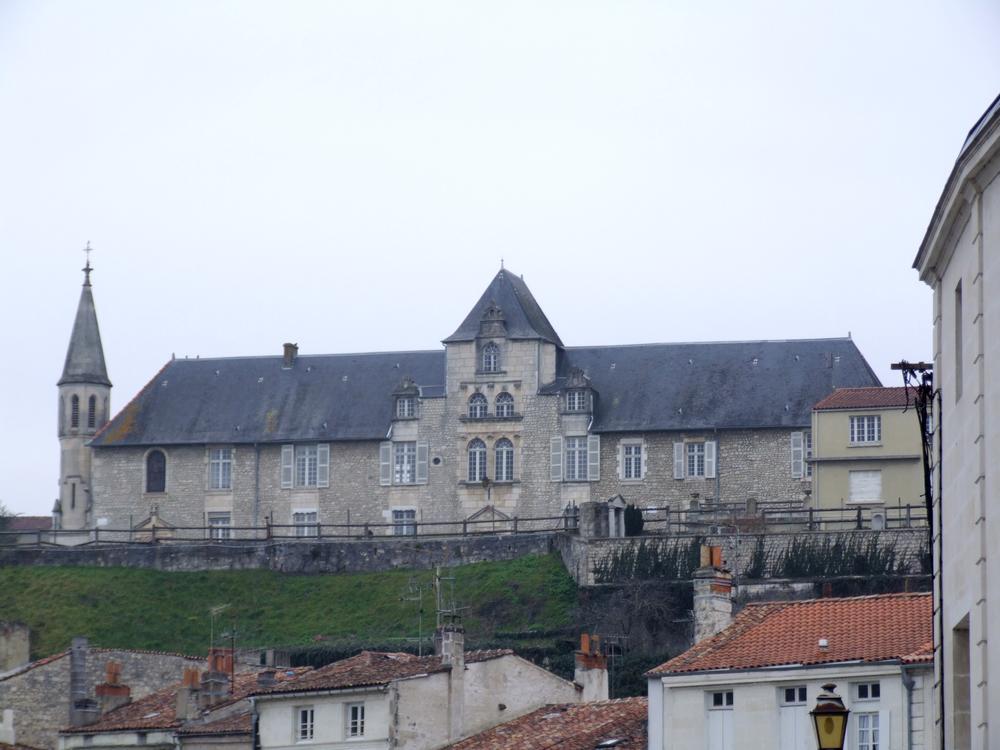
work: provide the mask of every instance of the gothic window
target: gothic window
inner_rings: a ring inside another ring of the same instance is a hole
[[[488,343],[482,350],[482,372],[495,372],[499,371],[499,347],[493,343]]]
[[[495,443],[495,480],[499,482],[513,481],[514,477],[514,450],[512,442],[508,439],[502,438]]]
[[[514,398],[509,392],[502,392],[496,397],[495,406],[495,412],[497,417],[510,417],[514,416]]]
[[[468,482],[481,482],[486,476],[486,445],[482,440],[477,438],[471,441],[468,446]]]
[[[71,399],[71,428],[79,428],[80,405],[79,396],[74,394]]]
[[[475,419],[487,417],[488,407],[488,402],[485,396],[480,393],[474,393],[469,400],[469,417]]]
[[[165,492],[166,468],[166,461],[165,454],[159,450],[154,450],[147,455],[146,462],[146,492],[153,493],[160,493]]]
[[[87,427],[92,430],[96,425],[96,396],[90,395],[88,403],[88,414]]]

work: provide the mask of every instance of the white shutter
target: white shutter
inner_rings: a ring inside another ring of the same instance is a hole
[[[642,479],[645,479],[647,470],[647,457],[648,455],[647,444],[643,441],[641,448],[641,473],[640,475]]]
[[[294,447],[290,445],[283,445],[281,449],[281,488],[292,488],[293,482]]]
[[[329,444],[319,444],[317,447],[317,487],[328,487],[330,478],[330,453]]]
[[[384,486],[391,485],[392,479],[392,443],[388,441],[381,443],[379,447],[380,479],[380,485]]]
[[[550,441],[550,480],[554,482],[561,482],[563,477],[563,441],[562,437],[552,437]]]
[[[675,479],[684,479],[685,474],[684,455],[684,442],[675,442],[673,445],[673,475]]]
[[[716,478],[716,473],[717,441],[705,441],[705,478]]]
[[[624,452],[625,449],[623,443],[619,440],[617,451],[617,464],[616,468],[617,474],[617,478],[621,481],[624,477],[624,463],[625,459]]]
[[[802,432],[792,432],[790,436],[791,472],[793,478],[802,478],[803,474],[804,442],[804,437]]]
[[[426,483],[428,478],[428,458],[429,448],[427,442],[419,442],[416,447],[416,483]]]
[[[891,713],[889,709],[879,711],[878,716],[879,725],[878,730],[878,748],[891,748]]]
[[[867,470],[863,471],[849,471],[849,499],[853,501],[872,500],[882,500],[882,493],[881,470]]]
[[[588,481],[600,481],[600,435],[590,435],[588,438]]]

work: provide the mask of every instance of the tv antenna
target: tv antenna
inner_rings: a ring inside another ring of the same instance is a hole
[[[400,598],[401,602],[417,602],[417,635],[416,639],[418,651],[418,656],[422,656],[423,636],[422,637],[423,623],[423,612],[424,614],[423,599],[424,593],[427,588],[426,584],[421,584],[413,577],[411,577],[406,588]],[[414,639],[404,638],[405,641],[411,641]]]

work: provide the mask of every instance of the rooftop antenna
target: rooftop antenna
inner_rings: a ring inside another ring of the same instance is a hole
[[[209,609],[211,626],[210,624],[210,649],[215,647],[214,635],[215,631],[216,620],[220,614],[227,610],[231,605],[228,603],[225,604],[217,605]]]
[[[417,615],[418,623],[416,640],[418,649],[418,656],[422,656],[423,637],[422,634],[423,627],[422,623],[424,610],[423,605],[423,596],[427,586],[418,582],[415,578],[411,577],[406,588],[400,598],[401,602],[417,602]],[[413,640],[407,638],[403,640]]]
[[[90,286],[90,274],[92,270],[92,267],[90,263],[90,254],[93,250],[90,246],[90,242],[88,239],[86,246],[83,251],[86,255],[86,263],[84,268],[82,269],[85,274],[85,279],[84,286]]]
[[[461,620],[461,611],[468,608],[455,606],[454,585],[455,580],[454,576],[446,577],[441,576],[441,566],[435,566],[434,586],[436,598],[437,626],[439,628],[446,624],[458,624]]]

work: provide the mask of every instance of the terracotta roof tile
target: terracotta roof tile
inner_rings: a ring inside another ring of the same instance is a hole
[[[75,733],[92,734],[101,732],[136,729],[178,729],[184,722],[176,717],[177,692],[182,683],[176,683],[108,713],[97,722],[86,726],[63,729],[62,733]],[[246,698],[258,685],[256,672],[236,673],[234,691],[229,698],[215,705],[214,710]],[[312,669],[307,667],[278,670],[276,676],[280,683],[293,680]]]
[[[637,750],[646,748],[647,698],[636,697],[616,700],[575,704],[547,705],[530,713],[448,746],[448,750],[544,750],[552,747],[561,750],[594,750],[600,743],[613,740],[621,740],[615,747]]]
[[[903,660],[916,662],[932,660],[932,601],[930,593],[918,593],[751,604],[743,609],[729,627],[648,673],[653,676],[678,673],[861,661],[868,662]],[[818,647],[822,637],[828,640],[827,648]]]
[[[838,388],[830,395],[815,404],[814,410],[825,410],[871,408],[902,408],[913,403],[914,393],[906,393],[909,389],[902,387],[867,387],[865,388]]]
[[[253,695],[321,690],[345,689],[355,687],[386,685],[395,680],[443,671],[449,668],[441,663],[441,656],[427,656],[419,657],[411,654],[364,651],[357,655],[322,667],[305,677],[288,684],[254,690]],[[490,660],[512,654],[510,649],[465,652],[466,664]]]

